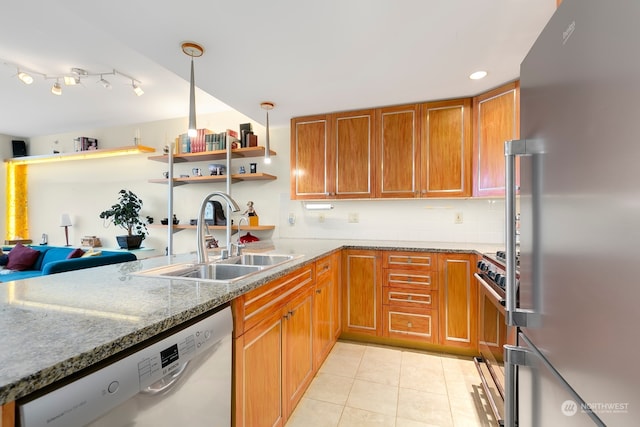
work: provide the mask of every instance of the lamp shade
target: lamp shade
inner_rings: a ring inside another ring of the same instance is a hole
[[[72,226],[72,223],[69,214],[62,214],[61,216],[60,225],[61,227],[65,227]]]

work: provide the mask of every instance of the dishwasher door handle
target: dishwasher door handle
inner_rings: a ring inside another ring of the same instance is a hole
[[[181,368],[172,374],[168,375],[152,384],[146,388],[140,391],[141,393],[149,395],[156,395],[164,392],[171,388],[180,378],[184,373],[191,361],[187,361]]]

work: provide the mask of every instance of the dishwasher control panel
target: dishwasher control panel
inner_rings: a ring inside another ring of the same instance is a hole
[[[55,427],[83,426],[141,392],[152,395],[167,392],[179,379],[191,359],[214,346],[232,331],[232,322],[231,309],[227,307],[222,310],[166,337],[122,359],[107,365],[90,374],[30,401],[24,400],[18,402],[20,425],[24,427],[46,426]]]

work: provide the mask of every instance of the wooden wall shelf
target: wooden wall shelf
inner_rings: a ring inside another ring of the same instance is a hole
[[[5,159],[5,163],[10,163],[16,165],[24,165],[50,162],[63,161],[91,159],[146,153],[152,153],[156,151],[154,148],[140,145],[135,146],[127,146],[109,149],[90,150],[70,153],[64,153],[45,155],[18,157],[9,159]]]
[[[193,153],[177,154],[173,156],[174,163],[195,162],[218,160],[225,160],[227,155],[227,150],[217,150],[213,151]],[[265,148],[261,146],[254,147],[248,147],[231,150],[232,158],[245,158],[260,157],[264,156]],[[150,156],[149,160],[157,161],[167,163],[169,156],[167,155],[160,155],[158,156]],[[270,155],[276,155],[276,151],[270,150]]]
[[[275,225],[265,225],[251,226],[247,226],[243,224],[241,227],[241,231],[262,231],[271,230],[275,229]],[[179,231],[189,229],[196,230],[197,226],[195,225],[183,225],[179,224],[177,225],[173,225],[172,227],[174,231]],[[209,225],[211,226],[207,227],[211,230],[226,230],[226,226]],[[156,224],[152,224],[147,227],[156,228],[166,228],[168,225]],[[232,225],[232,231],[238,231],[238,225]]]
[[[209,175],[207,176],[198,176],[177,178],[173,178],[173,182],[174,186],[188,184],[209,183],[226,182],[226,175]],[[232,174],[231,177],[232,182],[247,181],[272,180],[278,179],[276,176],[264,173],[256,173],[250,174]],[[154,183],[167,184],[169,179],[150,179],[149,182]]]

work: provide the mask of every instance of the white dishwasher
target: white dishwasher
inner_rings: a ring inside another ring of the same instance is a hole
[[[229,427],[231,423],[232,339],[232,311],[228,305],[213,314],[142,348],[127,356],[78,379],[31,400],[18,402],[18,415],[21,427],[73,427],[77,426],[110,427],[177,426],[181,425],[215,427]]]

